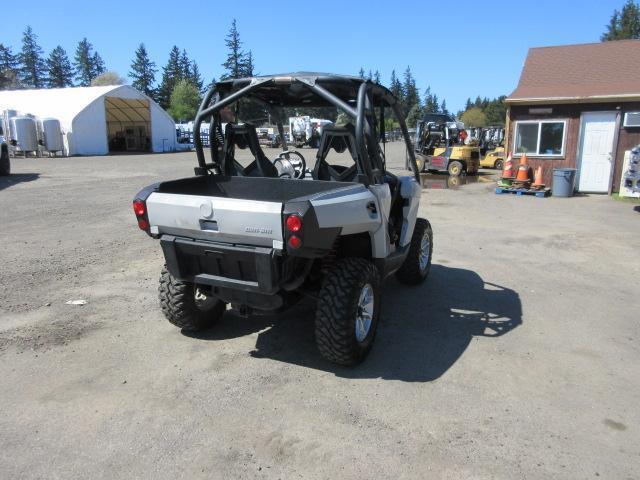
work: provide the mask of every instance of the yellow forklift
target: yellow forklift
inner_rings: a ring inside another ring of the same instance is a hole
[[[427,172],[446,171],[452,176],[458,176],[464,173],[471,175],[477,174],[480,160],[480,149],[478,145],[464,144],[467,134],[462,123],[457,122],[451,115],[427,113],[416,125],[415,147],[416,161],[420,172]]]
[[[480,162],[480,166],[484,168],[494,168],[499,170],[503,169],[505,156],[504,141],[505,131],[504,127],[496,126],[482,128],[480,143],[481,151],[483,157]]]
[[[500,146],[491,151],[487,152],[480,162],[480,166],[483,168],[491,168],[501,170],[503,169],[505,156],[505,150],[503,146]]]

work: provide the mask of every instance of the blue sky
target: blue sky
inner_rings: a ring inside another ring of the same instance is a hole
[[[86,36],[105,60],[107,68],[126,76],[136,46],[143,41],[159,68],[166,63],[169,50],[174,44],[186,49],[206,78],[219,77],[226,52],[224,40],[232,19],[236,18],[244,47],[253,51],[257,71],[264,74],[303,70],[356,74],[360,68],[379,70],[386,85],[394,68],[399,75],[410,65],[422,93],[427,85],[454,110],[462,108],[467,97],[507,95],[515,88],[528,47],[598,41],[614,9],[620,9],[625,0],[578,1],[542,0],[531,2],[507,1],[386,1],[288,1],[202,2],[193,0],[181,2],[157,0],[87,2],[32,0],[28,2],[6,2],[1,41],[19,51],[22,32],[26,25],[31,25],[46,53],[60,43],[72,57],[77,41]]]

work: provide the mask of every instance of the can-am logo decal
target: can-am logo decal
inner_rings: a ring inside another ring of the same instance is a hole
[[[245,232],[249,233],[268,234],[272,234],[273,230],[269,228],[259,227],[253,227],[247,226],[249,227],[245,227]]]

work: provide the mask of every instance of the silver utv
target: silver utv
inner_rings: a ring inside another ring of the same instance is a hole
[[[392,273],[404,284],[420,284],[429,274],[433,244],[429,221],[417,217],[421,191],[415,159],[399,103],[387,88],[359,78],[315,73],[297,73],[220,81],[205,95],[194,123],[194,140],[198,164],[193,177],[159,183],[141,190],[133,201],[139,227],[161,242],[166,264],[161,275],[159,294],[162,311],[171,323],[188,331],[211,327],[229,306],[245,314],[282,311],[306,297],[316,301],[315,336],[320,353],[330,361],[351,366],[363,360],[372,346],[379,322],[382,280]],[[351,118],[348,124],[323,128],[313,169],[308,169],[303,154],[289,150],[285,141],[278,158],[268,159],[258,141],[255,125],[246,121],[226,121],[231,108],[240,120],[248,100],[252,110],[261,109],[275,119],[281,139],[286,138],[282,122],[285,109],[334,106]],[[400,178],[387,171],[383,147],[385,115],[392,111],[399,120],[413,175]],[[207,160],[199,134],[203,121],[210,122],[210,152]],[[352,165],[329,164],[331,150],[349,153]],[[236,158],[237,149],[248,149],[254,161],[244,167]]]

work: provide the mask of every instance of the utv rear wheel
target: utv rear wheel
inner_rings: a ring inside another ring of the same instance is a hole
[[[7,150],[3,146],[2,151],[0,157],[0,176],[6,176],[10,174],[10,160],[9,155]]]
[[[159,300],[162,311],[170,323],[186,331],[197,331],[209,328],[221,318],[226,308],[226,304],[216,298],[206,294],[200,287],[193,283],[181,281],[172,276],[164,267],[160,275],[159,293]]]
[[[315,324],[315,335],[318,348],[323,357],[335,363],[347,366],[353,366],[363,361],[373,345],[379,319],[380,305],[380,275],[374,264],[362,258],[347,258],[338,262],[324,280],[319,296]]]
[[[448,168],[448,173],[453,176],[458,176],[462,173],[463,169],[463,166],[461,162],[457,161],[453,161],[449,163]]]
[[[428,220],[421,218],[417,218],[408,253],[406,258],[400,269],[395,274],[398,281],[404,284],[411,285],[415,285],[419,284],[425,280],[429,273],[431,265],[431,260],[433,249],[433,236],[432,229]]]

